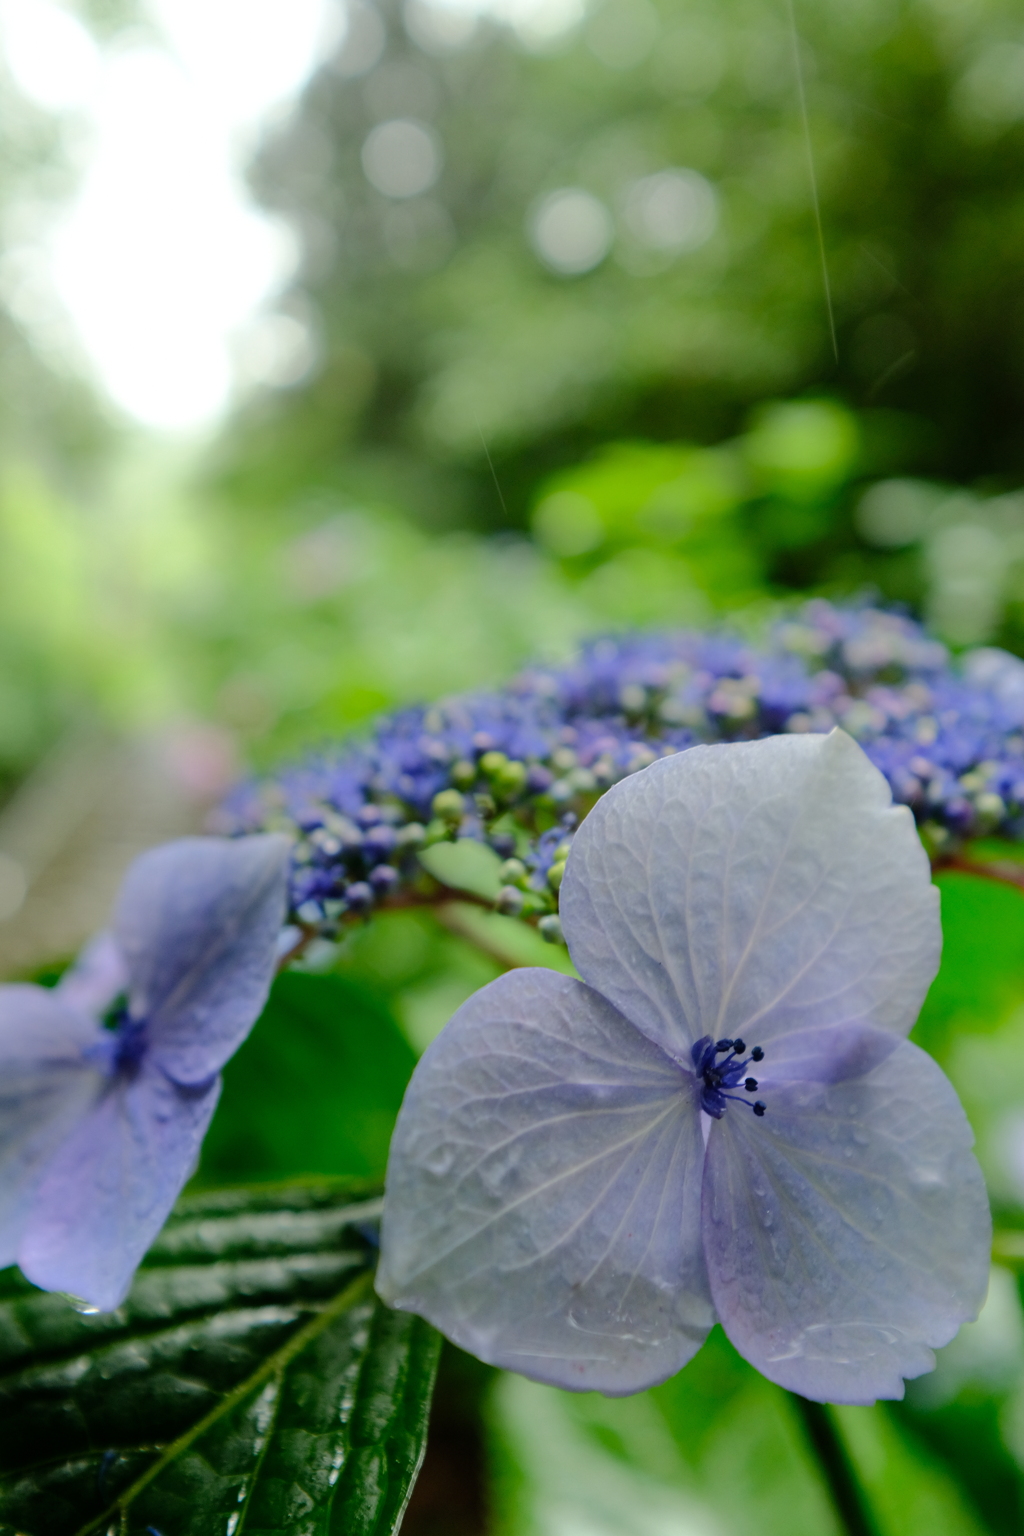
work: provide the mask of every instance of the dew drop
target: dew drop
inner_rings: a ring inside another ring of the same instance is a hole
[[[443,1176],[449,1173],[455,1161],[455,1149],[449,1144],[443,1144],[424,1156],[423,1164],[428,1171],[439,1176]]]

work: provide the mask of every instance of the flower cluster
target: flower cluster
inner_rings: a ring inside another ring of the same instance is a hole
[[[900,613],[813,600],[772,628],[762,644],[726,632],[634,634],[595,641],[569,666],[527,669],[502,693],[464,696],[388,717],[368,742],[315,756],[268,782],[245,785],[223,806],[215,829],[228,834],[273,829],[295,837],[290,899],[292,915],[307,927],[330,933],[345,916],[410,898],[427,880],[415,855],[425,846],[444,839],[470,838],[489,843],[505,862],[500,909],[554,924],[558,889],[575,825],[607,788],[657,760],[693,745],[845,729],[885,776],[896,801],[910,806],[933,853],[951,848],[962,838],[992,832],[1017,837],[1024,828],[1024,662],[991,648],[955,660],[914,621]]]

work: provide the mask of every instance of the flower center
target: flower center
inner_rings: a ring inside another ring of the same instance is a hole
[[[132,1019],[126,1009],[121,1009],[113,1022],[113,1032],[112,1069],[114,1073],[132,1073],[140,1064],[148,1049],[148,1028],[145,1022]]]
[[[760,1099],[752,1103],[731,1090],[742,1087],[747,1093],[754,1093],[758,1087],[757,1079],[747,1074],[747,1070],[752,1063],[760,1062],[764,1057],[764,1050],[758,1045],[745,1057],[746,1046],[742,1039],[725,1039],[714,1042],[710,1036],[705,1036],[693,1045],[691,1053],[697,1076],[700,1081],[700,1106],[711,1118],[720,1119],[725,1114],[728,1099],[751,1107],[755,1116],[762,1117],[766,1111],[766,1105]]]

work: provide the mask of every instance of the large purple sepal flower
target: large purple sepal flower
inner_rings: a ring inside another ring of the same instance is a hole
[[[666,1379],[694,1353],[717,1316],[738,1349],[770,1379],[814,1399],[861,1403],[903,1395],[903,1380],[932,1368],[935,1349],[979,1310],[987,1283],[991,1219],[969,1127],[951,1086],[933,1062],[905,1040],[940,958],[938,899],[908,809],[893,806],[885,781],[850,738],[840,732],[686,750],[612,787],[581,825],[568,860],[561,898],[566,939],[583,982],[537,970],[511,972],[469,1000],[426,1053],[408,1089],[389,1159],[378,1289],[394,1305],[421,1313],[478,1356],[559,1386],[623,1395]]]
[[[133,863],[122,886],[111,935],[86,950],[80,963],[53,992],[29,985],[0,988],[0,1264],[19,1263],[26,1277],[44,1289],[64,1291],[103,1311],[121,1302],[139,1263],[193,1169],[220,1091],[219,1071],[262,1011],[273,975],[277,942],[285,911],[290,840],[275,834],[240,839],[188,838],[151,850]],[[103,1027],[99,1019],[123,989],[129,1001],[114,1027]]]

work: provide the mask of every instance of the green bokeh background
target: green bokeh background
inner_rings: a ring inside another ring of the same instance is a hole
[[[310,329],[317,361],[296,383],[249,393],[213,441],[193,448],[151,440],[119,420],[71,366],[57,365],[0,299],[0,799],[32,785],[68,739],[96,730],[125,743],[203,730],[235,770],[267,769],[398,704],[504,682],[528,657],[563,658],[584,635],[635,626],[733,624],[751,632],[807,593],[907,603],[955,649],[990,642],[1024,653],[1024,24],[1012,0],[795,0],[796,39],[784,0],[595,0],[554,37],[484,17],[456,44],[426,0],[379,0],[380,52],[360,65],[355,21],[290,118],[267,133],[250,167],[253,193],[297,228],[306,258],[280,309]],[[629,1401],[567,1396],[445,1355],[428,1462],[405,1524],[408,1536],[819,1536],[837,1529],[826,1490],[786,1396],[753,1374],[718,1332],[678,1379]],[[838,1422],[886,1536],[1017,1532],[1024,1517],[1024,1332],[1014,1235],[1024,1227],[1024,896],[1010,888],[953,873],[941,877],[946,954],[914,1035],[950,1073],[971,1116],[1003,1240],[988,1306],[901,1404],[840,1411]],[[499,972],[494,947],[539,964],[566,962],[514,925],[489,929],[478,946],[469,909],[455,925],[406,911],[380,917],[279,980],[268,1009],[231,1065],[198,1178],[205,1185],[310,1173],[381,1176],[393,1117],[417,1055],[464,998]],[[6,82],[0,189],[0,258],[25,196],[61,201],[75,185],[66,136]],[[631,222],[631,188],[673,167],[699,173],[713,189],[719,216],[712,236],[693,250],[646,246]],[[444,150],[444,171],[426,195],[401,202],[383,196],[362,173],[361,147],[381,117],[425,120]],[[558,274],[539,259],[530,234],[538,199],[572,186],[605,205],[611,244],[588,271]],[[794,59],[803,75],[838,353],[832,347]],[[128,3],[79,9],[103,39],[141,21]]]

